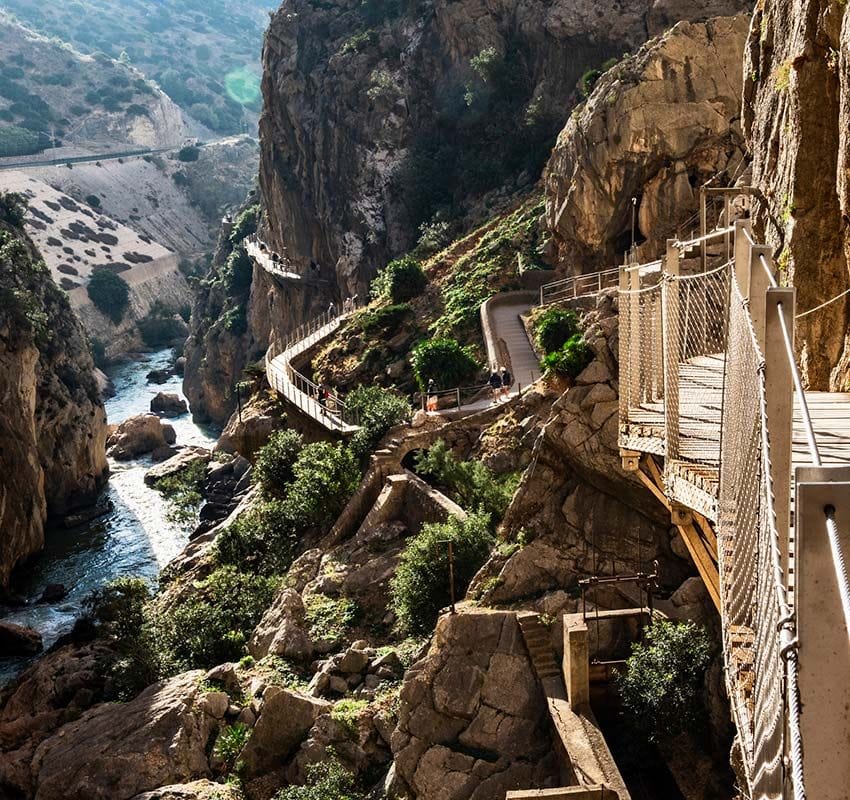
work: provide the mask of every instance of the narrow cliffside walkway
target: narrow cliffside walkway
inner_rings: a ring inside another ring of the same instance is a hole
[[[516,383],[515,386],[528,385],[537,380],[541,375],[540,364],[531,344],[521,318],[525,314],[536,304],[538,298],[535,292],[511,292],[496,295],[484,303],[481,308],[482,324],[490,366],[505,366],[511,373]]]

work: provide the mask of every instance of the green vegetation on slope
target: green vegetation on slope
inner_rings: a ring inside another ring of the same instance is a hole
[[[241,131],[245,116],[244,111],[259,112],[260,100],[257,85],[262,37],[268,19],[267,13],[280,5],[273,0],[108,0],[58,0],[52,3],[34,3],[29,0],[6,0],[4,6],[26,25],[41,33],[69,42],[78,51],[89,54],[103,53],[112,58],[134,66],[153,79],[180,105],[194,117],[215,131],[230,133]]]

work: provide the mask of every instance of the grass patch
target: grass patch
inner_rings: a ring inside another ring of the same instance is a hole
[[[312,594],[305,599],[306,617],[311,638],[324,641],[341,642],[353,624],[357,613],[357,606],[352,600],[343,597],[335,598],[322,594]]]

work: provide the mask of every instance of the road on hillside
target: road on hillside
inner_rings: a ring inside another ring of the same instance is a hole
[[[0,159],[0,171],[38,167],[62,166],[68,164],[76,164],[91,163],[135,157],[140,157],[175,152],[179,152],[185,145],[175,147],[153,148],[143,148],[82,156],[64,157],[50,159],[21,161],[11,162]],[[200,148],[222,143],[234,139],[234,137],[224,137],[224,138],[206,142],[199,142],[196,146]]]

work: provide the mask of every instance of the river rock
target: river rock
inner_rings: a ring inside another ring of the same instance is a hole
[[[153,791],[137,795],[131,800],[243,800],[244,795],[237,785],[217,783],[206,779],[184,784],[177,784],[161,787]]]
[[[254,631],[248,646],[249,653],[259,659],[271,654],[299,660],[309,660],[313,654],[313,644],[305,626],[305,608],[301,597],[294,589],[286,588],[280,592],[274,602],[265,613]]]
[[[117,460],[128,460],[151,452],[158,448],[174,443],[176,436],[173,427],[163,424],[155,414],[141,414],[129,418],[119,425],[107,440],[108,454]]]
[[[62,521],[63,527],[70,529],[85,524],[106,514],[113,510],[113,503],[109,500],[105,500],[94,505],[63,517]]]
[[[50,604],[59,602],[67,596],[68,591],[64,584],[58,583],[49,583],[44,589],[39,600],[40,603],[45,603]]]
[[[0,651],[4,656],[11,657],[35,655],[41,651],[43,647],[42,637],[35,629],[0,620]]]
[[[151,411],[162,416],[171,417],[176,417],[189,412],[188,406],[185,400],[181,398],[175,393],[160,392],[151,400],[150,407]]]
[[[152,485],[162,479],[176,475],[193,464],[199,462],[208,463],[211,458],[211,451],[205,448],[193,446],[185,448],[158,465],[152,468],[145,474],[144,481],[147,485]]]
[[[167,785],[210,776],[206,749],[219,724],[201,702],[200,682],[204,672],[191,671],[151,686],[131,702],[119,704],[107,703],[97,706],[63,727],[36,750],[32,765],[37,800],[122,800]]]
[[[173,376],[174,372],[170,369],[164,368],[166,369],[156,369],[149,372],[146,377],[148,383],[159,384],[164,384]]]

